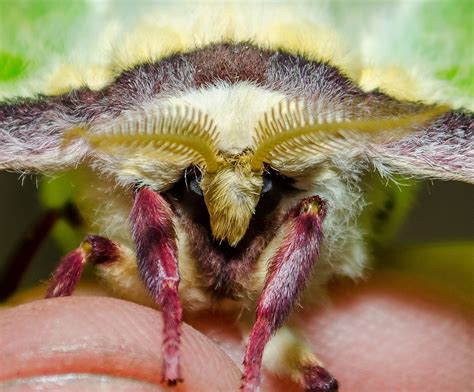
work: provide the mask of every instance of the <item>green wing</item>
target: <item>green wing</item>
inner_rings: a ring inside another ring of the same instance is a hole
[[[87,8],[85,1],[79,0],[65,2],[60,0],[24,0],[20,1],[6,0],[0,3],[0,14],[2,15],[0,25],[0,94],[12,95],[17,91],[23,95],[26,91],[25,84],[32,83],[49,64],[70,53],[78,31],[81,27],[81,22]]]
[[[414,71],[418,78],[432,81],[437,85],[433,88],[435,99],[472,109],[474,93],[474,31],[472,27],[474,19],[474,3],[470,0],[426,0],[412,1],[408,0],[371,2],[350,2],[343,0],[330,1],[328,6],[333,17],[332,23],[337,26],[351,42],[349,47],[357,49],[362,55],[366,63],[392,64]]]

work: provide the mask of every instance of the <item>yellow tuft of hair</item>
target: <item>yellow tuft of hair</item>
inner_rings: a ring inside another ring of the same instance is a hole
[[[98,90],[110,83],[113,75],[109,67],[96,64],[85,67],[76,66],[71,64],[63,64],[58,67],[49,79],[44,89],[44,93],[50,95],[56,95],[65,93],[71,90],[86,86],[94,90]]]
[[[201,187],[204,194],[204,198],[210,217],[211,232],[216,240],[226,240],[231,246],[236,246],[245,234],[258,202],[263,184],[262,174],[251,169],[249,156],[243,156],[236,159],[224,159],[217,172],[213,173],[204,173],[201,183]]]
[[[359,75],[358,62],[353,58],[340,35],[329,25],[314,22],[314,8],[309,13],[306,6],[299,6],[280,4],[262,4],[227,2],[209,2],[201,3],[184,1],[176,5],[155,3],[150,5],[146,13],[142,12],[132,24],[113,18],[103,21],[102,36],[95,37],[96,42],[90,43],[86,50],[91,51],[89,65],[83,60],[80,66],[62,63],[54,71],[45,88],[46,93],[56,94],[86,85],[94,89],[98,89],[111,82],[112,78],[121,71],[143,62],[156,61],[172,54],[185,52],[217,42],[251,42],[264,48],[284,50],[292,54],[300,54],[312,60],[324,60],[339,66],[345,73],[354,78]]]
[[[368,66],[363,69],[358,80],[358,83],[361,88],[366,91],[371,91],[375,89],[378,89],[391,96],[397,99],[402,100],[414,101],[418,99],[419,95],[419,87],[415,78],[408,72],[404,69],[394,66],[387,67],[375,66]]]

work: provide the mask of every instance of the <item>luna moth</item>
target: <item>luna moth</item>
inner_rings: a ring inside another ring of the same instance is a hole
[[[161,307],[164,319],[162,380],[172,385],[183,380],[180,364],[180,328],[183,304],[194,311],[230,306],[246,314],[243,330],[251,329],[244,361],[242,391],[255,391],[259,386],[264,347],[268,344],[284,355],[269,362],[310,391],[338,390],[338,383],[286,322],[296,303],[325,285],[333,276],[362,277],[370,257],[369,242],[377,244],[395,217],[389,210],[375,231],[374,221],[384,207],[383,200],[372,200],[373,189],[390,194],[386,184],[399,176],[473,182],[472,129],[472,82],[463,65],[448,62],[450,57],[431,52],[435,36],[422,34],[445,12],[441,5],[436,14],[428,3],[367,5],[287,3],[134,4],[76,3],[61,48],[53,48],[51,58],[29,68],[21,53],[41,54],[14,46],[4,52],[5,98],[0,105],[0,169],[48,176],[70,171],[75,178],[76,191],[67,202],[78,207],[87,234],[79,246],[64,257],[49,283],[47,297],[71,295],[86,263],[94,265],[105,282],[122,298]],[[18,98],[20,78],[40,95]],[[413,21],[426,11],[426,27]],[[422,41],[428,46],[418,54],[413,51]],[[420,69],[412,71],[415,59]],[[405,43],[407,31],[413,34]],[[88,24],[78,23],[88,17]]]

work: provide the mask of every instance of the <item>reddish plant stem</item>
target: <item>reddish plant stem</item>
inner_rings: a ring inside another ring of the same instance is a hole
[[[82,224],[82,220],[76,208],[72,203],[68,203],[61,209],[47,209],[29,230],[26,234],[16,245],[13,251],[8,257],[0,279],[0,301],[7,298],[14,293],[33,260],[36,254],[56,223],[61,217],[67,220],[73,227],[77,227]]]
[[[182,310],[178,295],[178,287],[180,279],[178,267],[176,236],[172,221],[172,211],[161,195],[147,188],[142,188],[137,192],[130,216],[132,235],[136,245],[138,269],[141,277],[151,295],[160,306],[163,313],[164,324],[163,329],[163,368],[162,377],[165,382],[172,384],[182,381],[180,366],[180,355],[179,351]]]
[[[260,373],[263,351],[265,346],[273,334],[282,324],[289,314],[304,287],[318,257],[323,236],[322,231],[322,224],[326,211],[325,204],[319,197],[315,196],[303,200],[290,210],[285,219],[289,227],[288,232],[271,261],[263,289],[258,301],[256,315],[256,321],[251,333],[247,347],[244,362],[244,370],[241,390],[248,392],[255,392],[260,384]]]
[[[8,297],[17,289],[23,277],[35,255],[57,221],[60,216],[59,211],[51,209],[43,213],[43,214],[28,233],[15,247],[14,251],[9,256],[6,263],[7,266],[2,275],[0,286],[0,300]]]

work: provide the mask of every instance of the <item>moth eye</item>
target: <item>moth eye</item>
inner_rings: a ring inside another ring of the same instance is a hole
[[[261,193],[262,197],[264,195],[267,197],[275,193],[279,193],[287,191],[292,191],[296,189],[292,186],[294,181],[294,180],[288,177],[282,175],[277,171],[271,168],[272,167],[267,167],[263,175],[263,183]]]
[[[196,171],[197,170],[190,170],[185,173],[185,179],[186,187],[188,191],[193,193],[198,196],[203,197],[203,194],[202,189],[200,185],[201,179],[201,173]]]
[[[271,191],[273,187],[273,179],[269,176],[271,175],[264,175],[263,178],[263,184],[261,192],[263,194]]]
[[[192,178],[188,183],[188,189],[192,192],[199,196],[203,196],[203,193],[197,178]]]

